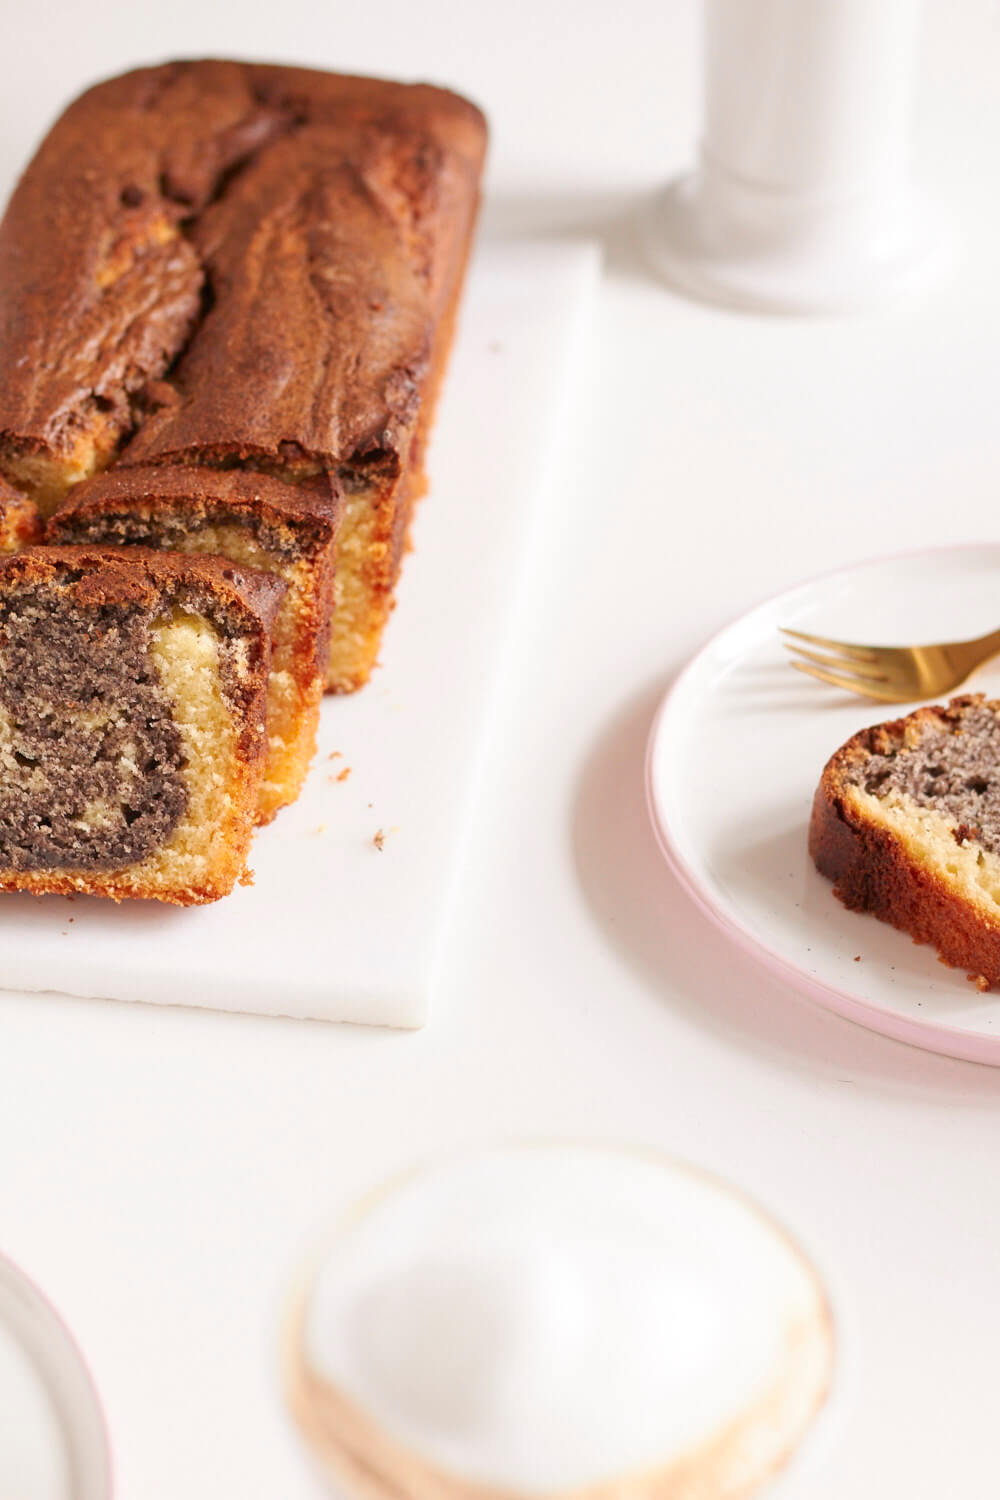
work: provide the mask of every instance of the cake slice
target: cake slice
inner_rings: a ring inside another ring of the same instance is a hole
[[[269,635],[285,586],[276,576],[236,568],[216,558],[186,558],[145,549],[31,548],[0,562],[0,889],[150,898],[186,905],[216,900],[244,875],[266,746],[265,703],[270,650]]]
[[[43,526],[37,508],[29,498],[0,478],[0,555],[10,554],[42,540]]]
[[[287,586],[274,624],[267,696],[268,746],[256,816],[262,824],[298,796],[315,748],[320,703],[324,689],[333,603],[335,545],[340,503],[331,481],[325,475],[292,486],[264,474],[193,467],[114,469],[78,485],[49,522],[48,535],[53,542],[153,547],[188,554],[218,554],[242,566],[260,569],[279,576]]]
[[[1000,984],[1000,702],[974,695],[957,697],[946,706],[925,707],[904,718],[862,730],[837,751],[825,767],[814,799],[809,838],[810,852],[819,871],[834,882],[835,894],[852,910],[867,911],[935,947],[944,963],[966,969],[982,990]]]

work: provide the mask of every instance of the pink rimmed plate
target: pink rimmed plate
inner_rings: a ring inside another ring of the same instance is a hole
[[[90,1374],[76,1345],[61,1319],[35,1285],[7,1259],[0,1255],[0,1496],[8,1500],[110,1500],[112,1489],[111,1465],[104,1419]]]
[[[801,585],[747,612],[708,643],[675,681],[654,721],[647,758],[647,788],[651,815],[662,850],[693,897],[730,937],[830,1009],[887,1036],[959,1058],[1000,1066],[1000,992],[979,993],[962,971],[942,966],[934,951],[868,916],[845,911],[810,861],[806,845],[811,800],[823,766],[836,747],[865,725],[905,714],[918,705],[885,706],[826,687],[790,669],[777,627],[784,626],[834,638],[901,644],[974,637],[1000,625],[1000,544],[971,544],[865,562]],[[999,659],[981,668],[963,689],[1000,696]]]

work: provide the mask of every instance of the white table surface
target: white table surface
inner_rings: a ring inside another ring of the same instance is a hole
[[[697,122],[696,5],[510,0],[505,7],[375,0],[366,5],[176,3],[151,9],[121,0],[5,5],[0,22],[6,64],[0,100],[0,172],[6,181],[65,98],[92,76],[173,53],[236,52],[447,81],[480,98],[495,123],[487,233],[579,233],[604,238],[609,256],[587,380],[522,595],[454,924],[440,1002],[426,1031],[408,1034],[35,996],[0,995],[0,1245],[47,1289],[86,1349],[109,1416],[122,1500],[306,1500],[318,1493],[278,1402],[274,1354],[283,1290],[304,1248],[347,1198],[408,1161],[457,1142],[538,1133],[648,1142],[699,1161],[751,1189],[811,1246],[835,1285],[847,1356],[828,1462],[808,1483],[808,1500],[996,1495],[1000,1072],[919,1053],[823,1013],[727,946],[680,891],[659,860],[643,809],[642,757],[652,710],[677,667],[712,630],[756,599],[823,568],[908,544],[997,536],[1000,493],[1000,224],[993,157],[1000,134],[1000,14],[993,0],[930,6],[918,135],[920,161],[968,239],[958,277],[921,306],[867,322],[782,322],[724,315],[676,299],[646,278],[629,221],[645,195],[689,158]]]

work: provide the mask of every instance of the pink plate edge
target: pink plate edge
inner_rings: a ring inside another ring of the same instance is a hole
[[[821,980],[782,956],[716,903],[713,894],[675,844],[668,821],[660,809],[655,788],[654,763],[665,720],[676,695],[699,664],[722,637],[739,622],[800,589],[865,567],[939,554],[970,551],[987,546],[1000,548],[1000,542],[993,540],[907,550],[866,559],[823,572],[762,599],[721,627],[698,649],[668,688],[654,716],[647,743],[644,780],[648,813],[660,852],[684,889],[702,911],[736,946],[825,1008],[869,1030],[920,1049],[966,1061],[996,1067],[1000,1066],[1000,1038],[976,1037],[960,1029],[930,1021],[906,1019]]]
[[[9,1280],[20,1283],[30,1296],[41,1308],[61,1341],[64,1352],[73,1359],[83,1377],[91,1402],[92,1414],[96,1420],[101,1439],[102,1456],[106,1479],[106,1500],[113,1500],[117,1492],[114,1458],[106,1414],[92,1370],[73,1332],[52,1300],[33,1278],[9,1256],[0,1251],[0,1276],[6,1275]]]

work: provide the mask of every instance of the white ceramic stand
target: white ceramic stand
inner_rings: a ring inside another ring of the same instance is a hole
[[[851,311],[923,288],[946,263],[946,238],[910,179],[908,153],[920,0],[705,0],[705,117],[699,163],[692,173],[672,183],[653,208],[646,226],[649,254],[666,279],[690,294],[732,306],[773,312],[808,313]]]

